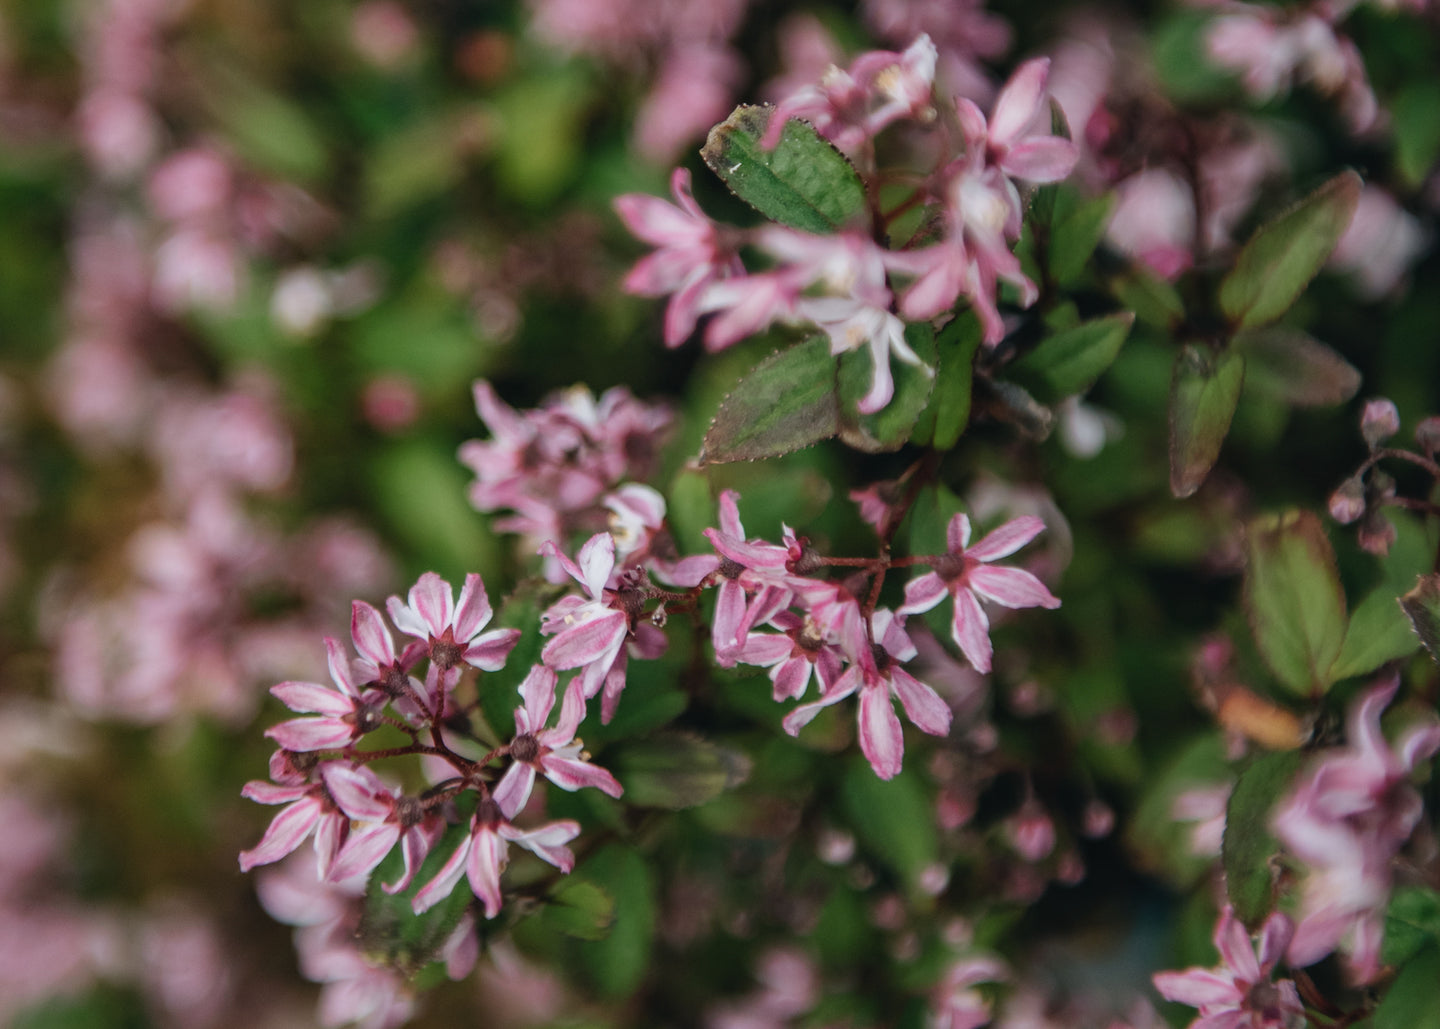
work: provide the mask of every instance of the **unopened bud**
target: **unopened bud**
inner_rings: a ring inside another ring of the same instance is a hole
[[[1415,429],[1414,437],[1417,443],[1427,454],[1433,457],[1440,449],[1440,416],[1430,416],[1421,420]]]
[[[1359,545],[1366,551],[1376,556],[1385,556],[1396,537],[1396,530],[1392,523],[1381,514],[1379,510],[1374,510],[1364,519],[1358,534]]]
[[[1055,827],[1050,818],[1036,804],[1027,804],[1010,822],[1007,828],[1011,844],[1019,855],[1027,861],[1038,862],[1048,856],[1054,848],[1056,841]]]
[[[1093,799],[1085,808],[1083,816],[1083,830],[1086,836],[1092,838],[1101,838],[1110,834],[1115,824],[1115,815],[1113,809],[1101,801]]]
[[[1368,446],[1373,449],[1398,432],[1400,425],[1398,409],[1392,402],[1384,398],[1377,398],[1367,402],[1363,411],[1361,421],[1361,433]]]
[[[1350,524],[1358,520],[1364,515],[1366,507],[1364,484],[1358,475],[1346,479],[1330,496],[1328,506],[1331,517],[1340,524]]]

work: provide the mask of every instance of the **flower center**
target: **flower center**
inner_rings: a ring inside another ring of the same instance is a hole
[[[529,732],[515,738],[510,745],[509,752],[512,759],[518,762],[525,763],[533,762],[538,758],[540,751],[540,746],[535,736]]]

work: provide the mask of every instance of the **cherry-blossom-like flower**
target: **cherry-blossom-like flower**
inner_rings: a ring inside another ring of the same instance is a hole
[[[553,670],[542,665],[535,665],[518,688],[525,703],[515,711],[516,733],[508,748],[512,764],[494,790],[493,798],[503,811],[520,811],[528,800],[537,772],[567,792],[591,785],[614,797],[620,796],[623,790],[611,773],[584,760],[582,741],[575,738],[575,733],[585,714],[585,701],[580,683],[573,680],[565,694],[558,723],[552,728],[544,728],[554,704],[558,676]]]
[[[423,574],[409,592],[407,605],[394,595],[387,600],[387,609],[395,626],[420,642],[432,665],[440,670],[442,683],[448,688],[459,677],[458,666],[463,662],[485,671],[495,671],[501,668],[520,636],[519,629],[499,629],[483,632],[493,615],[481,577],[474,573],[467,575],[457,604],[450,584],[432,571]],[[432,711],[439,713],[438,697],[431,697]]]
[[[903,628],[903,618],[884,607],[875,611],[870,622],[875,644],[872,648],[861,630],[843,643],[853,662],[833,687],[815,701],[797,707],[786,716],[781,725],[793,736],[823,709],[859,691],[858,727],[862,751],[880,779],[891,779],[902,769],[903,732],[891,698],[898,699],[909,720],[924,732],[938,736],[948,735],[952,717],[950,709],[932,688],[911,676],[899,664],[915,657],[917,650]]]
[[[676,347],[692,334],[699,316],[701,298],[711,284],[743,273],[743,266],[732,245],[723,242],[716,224],[705,215],[692,196],[690,171],[678,167],[672,175],[671,189],[676,205],[644,194],[628,194],[615,198],[614,207],[624,223],[638,238],[659,248],[643,259],[630,271],[623,284],[626,291],[644,296],[672,295],[665,315],[664,338],[667,346]]]
[[[395,893],[405,889],[444,829],[443,820],[436,814],[427,814],[419,799],[394,792],[366,767],[331,761],[321,768],[324,784],[335,803],[352,822],[350,831],[327,875],[330,881],[338,883],[367,876],[388,854],[398,840],[402,845],[405,872],[395,883],[383,885],[386,892]]]
[[[270,728],[265,733],[287,751],[306,752],[345,747],[379,726],[386,695],[378,689],[359,690],[353,682],[342,643],[333,638],[326,638],[326,646],[329,671],[338,691],[313,683],[289,681],[273,686],[270,692],[293,710],[321,716],[292,719]]]
[[[356,600],[352,604],[351,635],[359,656],[352,664],[353,677],[363,684],[376,686],[393,700],[399,701],[402,708],[407,706],[404,702],[418,703],[424,695],[424,685],[409,673],[407,664],[395,647],[393,639],[378,610],[363,601]],[[409,648],[412,660],[418,657],[421,646],[417,641]]]
[[[734,655],[737,662],[769,668],[775,701],[797,699],[803,695],[813,674],[822,693],[832,689],[842,673],[843,653],[809,614],[804,617],[785,609],[775,614],[767,623],[782,630],[779,634],[750,631]]]
[[[435,877],[418,891],[412,903],[415,913],[422,913],[449,895],[462,876],[466,876],[475,895],[484,903],[486,918],[495,918],[503,904],[499,877],[508,862],[508,843],[514,841],[567,874],[573,869],[575,855],[564,845],[580,834],[579,824],[572,820],[557,821],[531,831],[517,829],[508,820],[513,813],[506,813],[495,800],[487,798],[480,801],[471,823],[471,829]]]
[[[993,651],[988,635],[989,621],[980,603],[981,598],[1012,608],[1036,607],[1057,608],[1061,602],[1032,574],[1021,569],[994,566],[990,563],[1014,553],[1045,529],[1044,523],[1035,516],[1023,516],[1005,523],[973,545],[969,543],[971,527],[967,514],[955,514],[947,528],[947,554],[934,561],[931,572],[906,583],[905,602],[897,611],[901,614],[924,612],[938,605],[948,593],[954,600],[953,639],[977,671],[990,672]]]
[[[1272,981],[1273,970],[1290,941],[1294,928],[1286,915],[1276,911],[1264,922],[1259,935],[1258,955],[1246,931],[1227,904],[1218,921],[1213,939],[1222,963],[1212,971],[1196,967],[1180,972],[1163,972],[1153,975],[1154,986],[1165,999],[1197,1008],[1199,1016],[1190,1025],[1190,1029],[1301,1029],[1306,1023],[1305,1012],[1294,983],[1289,980]]]
[[[247,872],[257,866],[277,861],[294,851],[314,831],[318,873],[322,879],[328,875],[348,831],[349,820],[337,807],[322,784],[279,785],[260,781],[251,781],[242,790],[242,796],[262,804],[283,804],[288,805],[276,815],[257,846],[241,853],[239,859],[241,870]]]
[[[798,580],[797,569],[812,570],[799,562],[806,561],[804,545],[788,527],[783,527],[784,545],[747,540],[738,512],[739,493],[725,489],[719,500],[719,528],[708,528],[703,531],[721,558],[717,571],[719,579],[711,638],[721,665],[733,664],[735,652],[754,625],[761,624],[790,604]]]

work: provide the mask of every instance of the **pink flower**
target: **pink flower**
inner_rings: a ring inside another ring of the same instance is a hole
[[[484,903],[486,918],[495,918],[503,904],[499,877],[508,862],[508,842],[516,842],[567,874],[573,869],[574,854],[564,845],[580,834],[579,824],[571,820],[554,822],[532,831],[520,830],[511,825],[498,803],[491,798],[480,801],[471,823],[471,830],[432,880],[419,890],[413,900],[414,911],[419,915],[449,895],[462,876],[466,876],[475,895]]]
[[[802,617],[785,609],[772,616],[768,623],[782,630],[780,634],[751,631],[734,655],[736,662],[770,668],[769,676],[774,686],[774,700],[798,699],[803,695],[813,674],[822,693],[831,689],[840,677],[843,663],[842,651],[820,628],[811,616]]]
[[[288,681],[272,687],[270,692],[294,711],[317,714],[321,716],[292,719],[270,728],[264,733],[287,751],[307,752],[347,747],[380,725],[386,695],[379,690],[372,689],[361,692],[352,682],[344,649],[338,640],[329,637],[325,640],[330,674],[339,692],[314,683]]]
[[[450,585],[433,572],[424,573],[408,593],[408,606],[395,595],[387,600],[387,609],[395,626],[423,643],[431,664],[440,669],[443,686],[448,688],[459,677],[458,666],[462,661],[487,672],[501,669],[520,636],[519,629],[500,629],[482,632],[493,616],[481,577],[473,572],[467,576],[457,604]],[[431,696],[432,713],[440,714],[439,697]]]
[[[952,630],[954,641],[978,672],[990,672],[993,651],[988,635],[989,621],[979,601],[983,598],[1010,608],[1041,607],[1056,609],[1061,603],[1033,574],[1017,568],[991,567],[991,563],[1020,549],[1044,529],[1044,523],[1035,516],[1023,516],[1007,522],[970,547],[970,519],[963,513],[954,515],[947,529],[948,552],[933,563],[933,571],[906,583],[905,603],[898,610],[899,615],[929,611],[949,594],[955,603]]]
[[[563,790],[572,791],[591,785],[614,797],[620,796],[624,790],[609,772],[585,761],[582,742],[575,738],[575,733],[585,714],[585,701],[579,681],[572,681],[565,695],[558,724],[552,728],[544,728],[554,704],[557,679],[555,671],[542,665],[535,665],[519,688],[525,704],[515,710],[516,734],[508,748],[511,765],[495,789],[492,797],[503,812],[512,814],[523,809],[529,797],[537,771]]]
[[[407,699],[418,709],[423,705],[424,685],[408,673],[406,663],[396,651],[392,637],[378,611],[371,605],[359,600],[352,602],[351,635],[359,656],[352,665],[354,676],[366,684],[373,684],[403,708]],[[418,659],[420,645],[412,644],[412,660]]]
[[[932,995],[930,1020],[926,1024],[933,1029],[977,1029],[991,1021],[991,1004],[975,987],[978,983],[1005,981],[1009,976],[1008,969],[997,959],[986,957],[969,957],[954,962],[937,985]]]
[[[701,297],[712,283],[743,273],[743,267],[731,244],[723,242],[715,224],[706,216],[692,197],[690,171],[678,167],[672,175],[671,190],[677,205],[642,194],[626,194],[615,199],[614,206],[623,223],[639,238],[659,248],[632,268],[624,283],[625,291],[645,296],[673,295],[666,311],[664,337],[667,346],[676,347],[692,334],[699,315]]]
[[[725,489],[719,500],[719,529],[708,528],[703,531],[721,558],[717,571],[720,580],[715,605],[712,641],[721,665],[733,664],[734,653],[754,625],[763,623],[790,603],[798,578],[792,570],[804,555],[803,545],[788,527],[783,527],[785,546],[758,541],[747,541],[738,510],[739,493]]]
[[[831,689],[815,701],[795,708],[781,723],[787,732],[793,736],[822,709],[860,691],[858,723],[861,749],[880,778],[891,779],[901,771],[904,733],[893,708],[892,697],[899,700],[909,720],[927,734],[945,736],[949,731],[952,712],[932,688],[920,682],[898,665],[915,657],[916,649],[903,628],[903,620],[887,609],[877,609],[870,620],[876,645],[872,647],[862,632],[854,632],[843,643],[854,661]]]
[[[1271,981],[1271,976],[1292,935],[1293,925],[1283,913],[1273,913],[1261,928],[1258,953],[1228,904],[1217,923],[1214,938],[1222,963],[1212,971],[1194,967],[1181,972],[1164,972],[1153,975],[1154,986],[1165,999],[1197,1008],[1200,1016],[1191,1023],[1190,1029],[1301,1029],[1306,1023],[1305,1012],[1294,983],[1289,980]]]
[[[1050,134],[1046,87],[1049,65],[1047,57],[1024,62],[1011,76],[997,99],[988,123],[978,106],[964,97],[957,100],[957,109],[971,156],[983,152],[985,165],[997,167],[1008,176],[1038,183],[1056,182],[1068,176],[1078,159],[1078,150],[1073,142]]]
[[[397,882],[383,886],[386,892],[395,893],[405,889],[443,831],[443,821],[438,815],[426,812],[419,799],[398,794],[386,787],[373,772],[363,766],[350,766],[340,762],[329,762],[320,769],[325,786],[337,806],[352,822],[350,831],[326,877],[329,881],[337,883],[366,876],[386,857],[397,841],[403,843],[404,873]]]
[[[322,879],[328,875],[348,831],[349,820],[336,806],[322,784],[279,785],[253,780],[242,789],[242,796],[263,804],[287,804],[285,808],[276,815],[258,845],[239,854],[240,869],[246,873],[256,866],[277,861],[294,851],[314,831],[318,873]]]

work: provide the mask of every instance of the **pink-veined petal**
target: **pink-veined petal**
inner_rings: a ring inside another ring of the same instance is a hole
[[[541,742],[553,749],[569,743],[573,738],[586,713],[586,705],[583,690],[579,683],[572,680],[568,687],[562,701],[561,712],[554,729],[541,732]]]
[[[1278,911],[1272,913],[1262,925],[1257,949],[1260,968],[1264,975],[1268,976],[1283,955],[1294,933],[1294,924],[1288,916]]]
[[[323,714],[333,717],[341,717],[354,711],[353,699],[321,685],[295,681],[287,681],[271,687],[270,692],[294,712]]]
[[[528,762],[513,761],[492,794],[492,798],[506,818],[511,818],[520,811],[528,800],[535,780],[535,768]]]
[[[999,163],[1000,168],[1008,175],[1033,183],[1042,184],[1057,182],[1066,178],[1074,168],[1079,156],[1078,148],[1070,141],[1056,136],[1043,136],[1029,139],[1012,147]]]
[[[522,730],[517,716],[517,728],[521,731],[537,732],[543,729],[553,707],[555,691],[558,677],[554,671],[542,664],[535,664],[520,685],[518,691],[522,698],[527,723]]]
[[[351,636],[358,652],[374,664],[381,667],[395,663],[396,655],[392,638],[377,609],[365,602],[357,600],[352,603]]]
[[[949,592],[947,585],[938,574],[931,572],[920,576],[906,583],[904,591],[904,603],[896,611],[900,614],[922,613],[930,610],[939,604]]]
[[[870,387],[856,405],[857,410],[864,414],[874,414],[888,405],[894,394],[894,385],[889,359],[889,345],[884,336],[877,334],[871,338],[868,344],[872,361],[872,378]]]
[[[477,633],[487,625],[493,614],[481,576],[475,573],[469,573],[466,577],[454,615],[454,635],[456,640],[463,642],[473,639]]]
[[[581,581],[592,599],[600,600],[615,563],[615,548],[614,539],[607,531],[593,535],[582,547],[578,555],[577,564],[582,573]]]
[[[821,695],[817,700],[799,706],[786,715],[782,722],[782,727],[789,735],[794,736],[818,714],[820,710],[850,696],[860,686],[861,674],[858,666],[851,666],[840,678],[833,689]]]
[[[351,766],[339,761],[325,763],[321,770],[325,785],[336,805],[351,819],[363,822],[380,822],[388,818],[395,810],[395,800],[393,794],[369,768],[362,766]]]
[[[954,595],[954,612],[952,626],[953,638],[966,658],[978,672],[987,673],[991,670],[992,646],[988,636],[988,619],[974,595],[967,589],[960,589]]]
[[[623,612],[611,609],[598,616],[567,628],[555,636],[542,650],[542,660],[550,667],[561,670],[586,666],[607,659],[612,659],[623,643],[628,630],[628,620]]]
[[[302,843],[319,821],[323,809],[321,799],[313,796],[299,800],[277,813],[257,846],[239,854],[240,869],[246,873],[256,866],[275,862],[293,852]]]
[[[712,641],[719,659],[724,663],[733,663],[736,651],[740,646],[739,634],[745,611],[746,591],[740,583],[731,579],[723,579],[717,591],[712,628]]]
[[[891,673],[891,682],[908,718],[915,726],[928,734],[942,737],[948,735],[952,718],[950,709],[935,691],[900,668],[892,668]]]
[[[326,879],[348,832],[349,822],[337,811],[324,811],[317,823],[314,842],[317,864],[317,876],[322,880]]]
[[[259,781],[250,781],[242,788],[241,796],[256,802],[270,805],[291,803],[310,793],[313,788],[308,784],[288,784],[284,785]]]
[[[764,667],[770,667],[787,659],[794,648],[793,642],[788,635],[780,634],[751,632],[734,656],[739,663]]]
[[[539,554],[556,560],[567,574],[577,582],[583,584],[585,580],[583,574],[577,565],[551,540],[545,540],[538,549]]]
[[[779,701],[797,699],[803,695],[810,679],[814,665],[804,656],[796,656],[780,662],[772,669],[773,699]],[[788,637],[780,637],[787,641]]]
[[[619,797],[624,790],[609,771],[582,760],[550,754],[540,758],[540,767],[546,778],[557,786],[571,792],[586,787],[595,787],[613,797]]]
[[[502,826],[498,829],[501,835],[530,850],[542,859],[566,873],[570,872],[574,865],[574,855],[565,845],[579,835],[581,826],[576,822],[568,819],[551,823],[532,831],[522,831],[510,826]]]
[[[949,554],[958,555],[965,553],[971,537],[972,527],[967,514],[958,513],[953,516],[947,526],[947,547]]]
[[[1058,608],[1061,602],[1044,585],[1038,578],[1023,569],[988,565],[981,565],[970,569],[965,580],[970,589],[981,596],[994,602],[1013,609],[1036,607],[1051,609]]]
[[[388,854],[400,836],[400,827],[393,823],[366,826],[350,832],[330,868],[327,878],[330,883],[340,883],[369,874]]]
[[[487,671],[496,671],[503,667],[510,653],[520,639],[521,633],[520,629],[502,628],[483,633],[473,639],[462,653],[462,659],[472,666]]]
[[[1214,942],[1224,965],[1236,974],[1237,978],[1254,984],[1263,977],[1248,933],[1228,905],[1217,924],[1214,936]]]
[[[437,573],[427,572],[422,574],[408,594],[409,606],[416,614],[430,636],[440,636],[452,622],[454,601],[452,589]]]
[[[1032,540],[1045,529],[1044,522],[1038,517],[1027,515],[1007,521],[964,551],[966,555],[983,562],[991,562],[1016,552]]]
[[[356,737],[354,725],[329,717],[293,719],[271,727],[265,731],[265,736],[275,741],[286,750],[307,752],[339,748],[349,745]]]
[[[420,889],[412,900],[412,909],[415,914],[421,914],[448,896],[465,873],[466,860],[473,845],[474,832],[465,836],[446,862],[431,880]]]
[[[989,121],[989,138],[993,146],[1006,146],[1014,142],[1035,119],[1042,107],[1049,66],[1049,58],[1037,58],[1024,63],[1013,73],[997,100]]]
[[[327,663],[332,679],[344,694],[353,697],[359,697],[359,692],[353,682],[349,668],[349,661],[344,648],[340,641],[332,637],[326,637],[325,642],[327,653]]]
[[[1244,998],[1233,981],[1217,973],[1197,968],[1179,972],[1164,972],[1153,974],[1152,979],[1156,989],[1165,999],[1197,1008],[1210,1005],[1240,1005]]]
[[[895,713],[888,690],[868,685],[860,694],[858,721],[861,750],[879,778],[887,780],[898,774],[902,767],[903,749],[903,735],[901,725]]]
[[[719,513],[720,531],[735,539],[743,541],[745,537],[743,526],[740,520],[738,509],[739,492],[728,489],[722,492],[719,501]]]
[[[385,892],[393,895],[407,889],[423,863],[430,850],[443,833],[443,827],[438,818],[431,820],[434,825],[428,829],[426,822],[413,826],[401,835],[403,870],[401,878],[394,883],[381,885]]]

